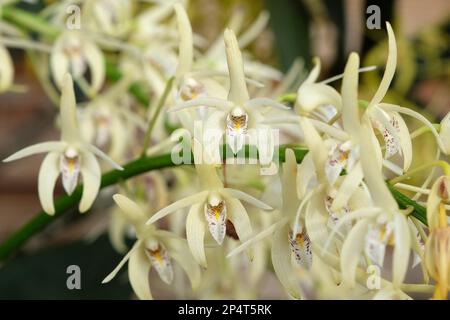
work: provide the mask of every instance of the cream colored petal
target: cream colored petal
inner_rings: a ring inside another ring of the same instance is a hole
[[[291,252],[289,244],[289,229],[286,224],[283,228],[281,228],[274,233],[272,240],[272,245],[271,254],[273,267],[276,275],[279,280],[285,289],[293,298],[297,299],[301,299],[300,288],[298,284],[298,280],[295,276],[294,270],[291,261]]]
[[[363,174],[362,169],[360,162],[358,162],[354,167],[345,177],[342,183],[339,188],[332,205],[331,210],[333,211],[337,211],[344,207],[348,202],[350,198],[359,186],[363,178]]]
[[[54,215],[55,211],[53,199],[53,193],[56,181],[60,173],[59,168],[59,158],[60,154],[57,152],[50,152],[44,159],[42,163],[39,171],[38,182],[38,188],[39,198],[44,211],[50,215]]]
[[[283,218],[279,221],[273,224],[254,236],[242,243],[237,247],[232,250],[227,254],[227,258],[231,257],[242,252],[247,249],[251,246],[269,236],[270,236],[285,224],[289,221],[288,220],[285,216],[285,218]]]
[[[439,135],[442,141],[442,143],[445,149],[443,151],[446,155],[450,154],[450,111],[442,120],[440,124],[440,130]]]
[[[203,205],[204,201],[205,201],[209,191],[203,191],[190,196],[189,196],[177,201],[162,209],[157,212],[147,221],[146,225],[152,224],[157,221],[161,219],[167,215],[185,207],[198,205]]]
[[[117,205],[122,211],[127,218],[127,220],[128,220],[136,224],[142,223],[146,219],[146,215],[141,207],[136,203],[127,197],[123,195],[119,194],[112,195],[114,200]]]
[[[240,190],[229,188],[224,188],[219,191],[224,197],[226,197],[233,198],[241,200],[253,205],[254,206],[261,209],[266,210],[273,210],[273,208],[261,201]]]
[[[245,208],[240,201],[233,198],[226,197],[225,201],[227,205],[229,219],[233,224],[240,241],[243,242],[247,241],[252,235],[252,229],[250,220],[247,212]]]
[[[285,161],[282,166],[282,200],[283,210],[287,213],[291,212],[292,213],[296,211],[299,203],[297,192],[297,164],[295,154],[292,149],[286,149],[285,154]]]
[[[25,148],[16,152],[10,156],[3,160],[3,162],[10,162],[16,160],[36,154],[40,153],[49,152],[61,152],[67,147],[66,143],[59,141],[51,141],[49,142],[45,142],[36,144]]]
[[[61,126],[61,130],[62,140],[69,143],[74,143],[79,141],[80,137],[78,129],[78,125],[76,105],[75,95],[74,90],[72,78],[70,74],[66,73],[63,78],[61,97],[60,104]]]
[[[89,144],[84,145],[84,146],[86,149],[105,161],[106,162],[112,167],[117,170],[123,170],[123,167],[122,167],[113,160],[101,150],[93,145]]]
[[[394,76],[397,60],[397,49],[396,45],[395,36],[391,26],[387,21],[386,25],[388,36],[388,45],[389,49],[385,72],[384,73],[380,85],[372,99],[369,104],[369,107],[373,106],[381,102],[388,90],[391,82]]]
[[[408,224],[405,216],[399,213],[394,216],[395,231],[394,229],[395,246],[393,256],[393,282],[394,286],[398,287],[402,284],[406,274],[408,268],[409,262],[410,251],[411,243],[411,239]]]
[[[360,126],[358,103],[358,80],[359,56],[355,53],[351,53],[345,68],[341,91],[342,93],[342,113],[343,127],[350,135],[353,142],[357,143],[359,142]]]
[[[201,279],[201,271],[199,267],[191,253],[187,244],[185,240],[177,238],[172,237],[170,238],[164,238],[162,241],[166,244],[169,254],[183,269],[186,273],[190,281],[192,289],[195,290],[199,287]]]
[[[403,158],[403,172],[407,172],[412,162],[413,152],[412,147],[412,143],[410,133],[408,128],[404,120],[398,113],[394,112],[391,115],[396,123],[398,124],[398,133],[400,141],[400,145]]]
[[[176,73],[178,80],[184,75],[191,71],[192,67],[193,57],[193,45],[192,30],[190,22],[186,12],[184,8],[180,3],[176,3],[174,7],[177,19],[177,23],[179,36],[179,49],[178,64]]]
[[[63,82],[64,76],[69,70],[69,61],[67,57],[64,53],[59,39],[55,43],[52,49],[50,56],[50,67],[53,79],[59,88],[63,87]]]
[[[226,29],[224,33],[224,37],[227,60],[228,67],[230,78],[230,89],[228,99],[233,102],[237,105],[242,105],[249,100],[249,95],[247,89],[244,72],[243,60],[242,57],[235,34],[231,29]]]
[[[129,259],[133,252],[137,250],[142,250],[142,246],[141,245],[143,241],[138,239],[130,250],[122,259],[113,271],[109,274],[103,279],[102,284],[104,284],[110,282],[117,274]]]
[[[104,82],[105,78],[105,60],[102,51],[93,43],[89,41],[85,41],[83,44],[83,49],[86,60],[89,66],[90,72],[92,78],[91,85],[93,92],[98,92],[101,88]]]
[[[365,243],[365,239],[369,222],[366,220],[359,220],[356,224],[351,230],[346,239],[342,247],[340,262],[341,267],[342,279],[343,283],[351,287],[355,287],[355,282],[356,270],[359,262],[361,258],[361,253],[363,252]]]
[[[66,154],[62,154],[60,158],[60,170],[62,177],[62,184],[64,189],[68,195],[71,195],[75,189],[77,185],[81,167],[80,159],[77,155],[71,158],[66,156]]]
[[[206,222],[204,217],[202,213],[203,206],[200,204],[194,204],[191,208],[188,214],[186,221],[186,234],[188,245],[193,256],[197,263],[204,268],[208,267],[207,266],[204,243],[204,239],[206,228]]]
[[[373,130],[371,129],[371,125],[368,119],[364,116],[361,128],[361,162],[365,179],[375,204],[391,212],[397,210],[398,206],[392,195],[388,189],[380,171],[376,169],[378,166],[374,142],[371,137]]]
[[[314,165],[316,169],[316,173],[319,181],[325,181],[326,179],[324,171],[325,166],[327,157],[327,149],[323,140],[309,120],[304,117],[300,117],[300,123],[304,137],[305,142],[308,147],[313,159]]]
[[[124,124],[122,120],[114,116],[111,123],[111,145],[109,154],[113,160],[121,159],[124,155],[126,151],[128,144],[129,138],[127,129]]]
[[[135,293],[140,300],[152,300],[153,298],[150,290],[149,277],[150,263],[144,251],[141,246],[139,249],[133,251],[129,257],[128,268],[128,273],[129,281]]]
[[[100,189],[101,177],[101,170],[96,158],[92,153],[88,152],[84,152],[82,155],[82,164],[81,171],[83,182],[83,188],[81,200],[79,206],[79,211],[82,213],[86,212],[92,205],[95,200]]]
[[[111,244],[116,251],[120,253],[124,253],[126,251],[127,247],[125,240],[125,236],[128,225],[127,221],[122,213],[117,207],[112,210],[108,230],[108,234]]]
[[[431,122],[422,115],[419,113],[411,109],[392,104],[385,103],[381,103],[379,106],[384,110],[389,111],[401,113],[408,115],[416,119],[421,122],[430,129],[431,133],[435,136],[437,142],[442,151],[445,153],[446,149],[441,140],[439,134]]]
[[[6,90],[13,84],[14,72],[13,67],[13,63],[10,55],[8,51],[4,46],[0,45],[0,92],[4,92]]]

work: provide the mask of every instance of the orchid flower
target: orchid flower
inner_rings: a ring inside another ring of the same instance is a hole
[[[101,282],[106,284],[113,279],[128,260],[128,274],[130,283],[135,293],[139,299],[152,299],[149,282],[149,269],[154,268],[163,282],[169,284],[173,283],[174,273],[171,258],[175,260],[184,269],[190,280],[192,288],[196,289],[200,283],[201,275],[199,266],[195,263],[193,258],[189,251],[185,240],[168,231],[160,230],[153,226],[146,226],[145,223],[147,216],[139,205],[123,195],[117,194],[112,197],[116,203],[126,217],[134,226],[136,232],[137,240],[131,249],[120,262],[116,268]]]
[[[78,183],[80,172],[83,180],[83,189],[79,209],[81,213],[86,212],[92,205],[100,189],[101,175],[101,171],[96,156],[100,157],[118,170],[122,170],[122,168],[96,147],[85,142],[82,138],[78,126],[76,114],[76,103],[71,75],[65,74],[63,82],[60,108],[61,118],[61,140],[45,142],[28,147],[17,152],[2,161],[9,162],[39,153],[48,152],[47,156],[44,159],[39,172],[38,185],[39,196],[41,204],[45,212],[51,215],[55,213],[53,198],[53,191],[59,174],[62,173],[62,184],[67,194],[72,194]]]
[[[75,81],[83,81],[79,83],[84,85],[85,81],[84,75],[89,67],[92,80],[87,86],[89,93],[94,93],[98,92],[103,84],[105,76],[105,64],[102,52],[90,38],[78,31],[69,31],[71,30],[62,33],[56,41],[52,49],[50,56],[50,66],[53,78],[60,89],[63,84],[64,76],[67,72],[71,74]]]
[[[171,213],[183,208],[190,207],[186,222],[186,233],[188,244],[193,255],[196,260],[202,267],[206,268],[207,264],[206,260],[204,240],[206,228],[208,228],[211,235],[218,245],[222,245],[225,237],[228,219],[233,224],[240,241],[245,241],[251,236],[252,230],[251,224],[246,210],[240,200],[247,202],[258,208],[265,210],[272,210],[271,207],[244,192],[230,188],[224,188],[223,184],[217,175],[216,170],[214,165],[206,164],[201,164],[202,151],[200,150],[201,146],[199,142],[195,141],[194,150],[194,156],[196,171],[199,178],[201,191],[193,195],[184,198],[175,202],[154,214],[147,222],[147,224],[152,224]]]
[[[199,98],[184,102],[171,109],[170,111],[176,111],[183,110],[188,108],[205,106],[218,109],[207,118],[205,128],[206,132],[215,130],[219,130],[226,133],[227,143],[235,154],[239,152],[243,147],[247,136],[253,141],[257,141],[257,145],[260,157],[260,162],[264,165],[270,163],[273,155],[274,138],[269,126],[260,123],[264,118],[257,108],[267,106],[285,110],[289,109],[284,105],[267,98],[261,98],[249,99],[244,73],[242,57],[238,45],[238,43],[233,31],[227,29],[224,34],[230,79],[230,88],[227,100],[216,98]],[[264,132],[264,135],[258,133],[260,130]],[[218,147],[219,140],[218,140],[215,147]],[[222,139],[221,134],[217,138]]]
[[[296,213],[300,205],[300,201],[297,195],[297,172],[298,168],[295,155],[291,149],[287,149],[285,157],[287,159],[283,165],[282,184],[282,207],[280,210],[281,216],[276,222],[231,251],[226,257],[230,257],[239,253],[256,243],[267,237],[272,235],[272,246],[271,253],[274,270],[278,278],[283,286],[292,297],[297,298],[301,297],[300,291],[297,282],[295,269],[299,267],[307,270],[311,268],[313,259],[310,240],[307,231],[303,228],[294,234],[292,230],[296,224]],[[296,265],[292,264],[291,257],[293,257]]]

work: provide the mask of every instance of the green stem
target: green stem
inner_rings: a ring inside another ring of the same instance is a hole
[[[162,109],[171,90],[175,77],[171,77],[167,82],[163,93],[159,100],[155,110],[149,123],[145,134],[143,145],[142,156],[144,156],[150,144],[151,136],[152,131],[155,125],[159,115]]]
[[[4,261],[8,258],[30,239],[33,235],[37,234],[63,214],[70,211],[71,209],[75,209],[81,197],[82,186],[79,186],[71,196],[61,196],[55,202],[55,215],[51,216],[47,215],[44,211],[40,212],[0,245],[0,261]],[[102,175],[101,184],[101,189],[107,187],[149,171],[159,169],[173,167],[175,166],[172,162],[170,153],[158,156],[150,157],[144,156],[125,165],[123,171],[113,170]],[[405,208],[411,205],[415,210],[410,214],[426,225],[426,209],[397,190],[392,185],[388,184],[390,190],[400,207]],[[293,148],[298,164],[301,162],[308,151],[300,148]],[[285,149],[293,147],[289,145],[284,145],[279,148],[278,158],[281,163],[285,161]],[[246,146],[244,156],[247,157],[253,153],[250,152],[251,146]],[[228,153],[222,152],[224,158]]]

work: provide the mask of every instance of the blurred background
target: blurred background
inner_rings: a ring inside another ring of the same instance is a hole
[[[376,89],[383,71],[387,53],[385,21],[393,23],[399,49],[398,65],[395,81],[386,99],[418,110],[436,123],[450,110],[450,0],[401,0],[393,1],[325,0],[319,1],[303,0],[190,0],[189,11],[194,31],[211,41],[222,32],[232,12],[244,9],[249,23],[264,9],[270,12],[270,25],[251,46],[250,50],[262,61],[286,71],[297,57],[301,57],[305,65],[305,71],[309,70],[312,56],[319,56],[322,61],[322,79],[342,73],[348,53],[354,51],[360,53],[363,66],[374,65],[380,66],[379,70],[361,76],[361,98],[370,97]],[[95,214],[85,216],[70,214],[59,220],[29,242],[22,252],[0,270],[0,298],[129,298],[131,291],[125,277],[116,280],[106,289],[98,284],[121,258],[110,246],[107,236],[101,234],[105,226],[101,204]],[[19,50],[11,50],[15,68],[15,83],[28,87],[26,93],[7,93],[0,95],[0,155],[2,159],[21,148],[38,142],[57,139],[60,134],[53,128],[57,110],[46,96],[33,72],[27,57]],[[0,241],[4,240],[41,210],[37,194],[37,176],[42,156],[34,156],[0,166]],[[72,261],[83,269],[83,290],[67,290],[65,268]],[[368,30],[366,20],[370,15],[365,10],[372,4],[379,6],[381,14],[381,29]],[[434,154],[434,147],[424,137],[416,147],[416,162],[424,161]],[[263,297],[272,298],[284,297],[280,290],[271,290],[271,283],[276,286],[276,280],[268,279],[266,287],[261,289]],[[38,11],[51,1],[24,1],[19,5],[28,11]],[[156,285],[151,285],[156,297],[171,297]],[[62,189],[57,187],[56,196],[62,193]],[[105,208],[109,206],[110,202],[105,201]]]

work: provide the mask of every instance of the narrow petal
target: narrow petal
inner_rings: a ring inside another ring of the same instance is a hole
[[[119,194],[116,194],[112,196],[114,200],[117,205],[122,211],[124,213],[128,220],[133,222],[134,223],[140,223],[146,219],[146,216],[144,212],[140,206],[136,203],[127,197],[123,195]]]
[[[129,258],[128,269],[128,273],[129,281],[135,293],[140,300],[153,300],[152,295],[150,289],[149,281],[149,277],[150,263],[142,249],[141,245],[138,250],[133,250]]]
[[[104,284],[110,282],[117,274],[120,270],[125,264],[127,262],[134,251],[142,249],[141,245],[143,240],[139,240],[135,242],[135,243],[128,253],[125,255],[113,271],[105,277],[101,284]]]
[[[8,51],[4,46],[0,45],[0,61],[1,65],[0,70],[0,92],[2,92],[6,90],[12,85],[13,81],[14,73],[12,60],[10,55]]]
[[[202,213],[203,206],[199,204],[194,204],[191,208],[188,214],[186,221],[186,235],[189,247],[192,254],[197,263],[205,269],[207,265],[204,244],[204,239],[206,228],[206,224],[205,219]]]
[[[161,219],[167,215],[185,207],[192,206],[199,204],[203,205],[204,201],[205,201],[209,191],[203,191],[184,198],[173,203],[157,212],[148,220],[146,224],[152,224],[157,221]]]
[[[125,240],[125,236],[128,225],[127,221],[122,213],[119,208],[114,208],[111,213],[110,222],[108,228],[108,233],[111,244],[116,251],[120,253],[124,253],[126,251],[127,247]]]
[[[403,282],[408,268],[409,262],[411,238],[410,236],[408,224],[405,216],[401,214],[396,214],[394,220],[395,228],[394,235],[395,241],[395,246],[393,256],[393,282],[394,286],[399,287]]]
[[[311,152],[317,175],[319,181],[325,181],[326,178],[324,174],[324,170],[326,162],[327,156],[327,149],[321,137],[317,131],[311,123],[306,117],[300,118],[300,123],[304,137],[305,142]]]
[[[38,188],[39,198],[44,211],[50,215],[54,215],[55,211],[53,199],[53,195],[55,184],[60,172],[59,169],[59,158],[60,154],[57,152],[50,152],[44,159],[42,163],[39,171],[38,182]]]
[[[83,190],[81,200],[79,206],[79,211],[82,213],[86,212],[92,205],[95,200],[100,189],[101,177],[101,170],[96,158],[92,153],[88,152],[84,152],[82,155],[82,164],[81,171],[83,182]]]
[[[72,78],[70,74],[66,73],[63,79],[60,103],[61,127],[62,140],[69,143],[74,143],[79,141],[80,137],[78,129],[77,113],[75,96]]]
[[[289,221],[288,220],[285,216],[285,218],[283,218],[279,221],[273,224],[254,236],[242,243],[237,247],[232,250],[227,254],[227,258],[231,257],[242,252],[251,246],[259,242],[265,238],[272,235],[275,232],[285,224]]]
[[[104,82],[105,78],[105,60],[102,51],[98,48],[96,44],[95,44],[90,41],[86,41],[83,45],[83,49],[84,53],[83,53],[86,58],[87,63],[89,66],[91,77],[92,78],[91,85],[93,92],[98,92],[101,88]]]
[[[226,29],[224,33],[224,37],[227,60],[230,78],[230,89],[228,99],[233,102],[237,105],[242,105],[250,99],[248,93],[245,79],[243,61],[242,57],[235,34],[231,29]]]
[[[102,159],[106,162],[112,167],[117,170],[123,170],[123,167],[122,167],[113,160],[101,150],[93,145],[89,144],[86,144],[85,146],[87,150],[88,150],[93,153],[97,156]]]
[[[367,234],[368,220],[359,220],[356,224],[351,230],[346,239],[342,247],[340,263],[341,267],[342,279],[345,284],[351,287],[355,287],[355,281],[356,269],[361,258],[361,254],[364,248],[366,234]]]
[[[64,150],[66,146],[67,145],[63,142],[59,141],[49,141],[51,142],[46,142],[40,143],[30,146],[18,151],[10,156],[3,160],[3,162],[9,162],[26,157],[36,154],[40,153],[49,152],[60,152]]]
[[[193,45],[192,30],[190,22],[185,9],[180,3],[176,3],[174,7],[177,19],[177,23],[179,36],[179,51],[177,71],[176,72],[178,80],[184,75],[189,72],[192,68],[193,56]]]
[[[398,206],[392,195],[388,189],[380,171],[375,169],[378,167],[377,158],[375,151],[376,146],[375,146],[371,136],[373,134],[369,120],[365,116],[361,129],[361,162],[365,179],[372,196],[376,205],[382,207],[391,212],[397,210]]]
[[[386,25],[388,36],[388,46],[389,50],[386,64],[386,68],[381,81],[380,85],[377,90],[375,94],[369,104],[369,107],[379,104],[382,100],[386,94],[389,88],[391,82],[394,76],[395,71],[397,62],[397,48],[394,33],[390,24],[386,21]]]
[[[267,25],[270,15],[268,11],[262,11],[258,16],[257,18],[248,29],[239,36],[239,46],[241,49],[246,47],[247,46],[252,42],[260,35]]]
[[[187,244],[185,240],[171,237],[172,238],[163,238],[163,242],[165,243],[168,250],[169,254],[183,269],[186,273],[190,281],[192,289],[194,290],[198,288],[200,284],[201,278],[201,272],[199,267],[191,253]]]
[[[287,292],[293,297],[297,299],[301,299],[300,289],[297,279],[295,276],[294,270],[291,261],[291,252],[289,244],[289,229],[286,224],[283,228],[281,228],[274,233],[272,240],[272,245],[271,254],[273,267],[276,275],[279,280]]]
[[[227,204],[229,217],[230,220],[233,224],[240,241],[243,242],[247,241],[252,235],[252,229],[250,220],[247,212],[245,208],[238,199],[231,198],[224,198]]]
[[[360,162],[358,162],[345,178],[339,188],[337,195],[336,195],[331,208],[332,211],[336,211],[339,210],[348,203],[348,201],[353,194],[359,186],[363,178],[363,173],[362,168]]]
[[[342,116],[344,129],[349,133],[351,138],[355,143],[359,143],[360,125],[358,103],[358,80],[359,56],[355,53],[351,53],[345,68],[342,84]]]
[[[235,198],[246,202],[258,208],[265,210],[273,210],[273,208],[261,201],[253,197],[246,193],[236,189],[228,188],[224,188],[219,191],[224,197]]]

